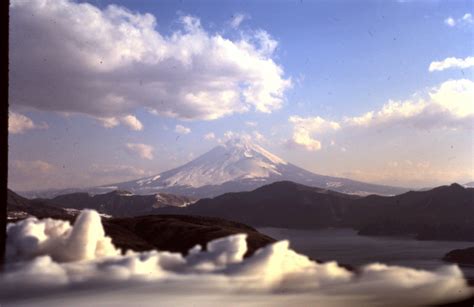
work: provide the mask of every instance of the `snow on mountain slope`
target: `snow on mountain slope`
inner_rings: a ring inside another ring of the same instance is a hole
[[[273,182],[287,180],[303,184],[347,193],[363,195],[371,194],[392,195],[407,191],[408,189],[363,183],[349,179],[318,175],[291,164],[273,154],[246,138],[236,138],[214,148],[197,158],[177,168],[149,177],[127,182],[108,185],[115,188],[127,190],[139,194],[147,194],[159,192],[164,192],[201,198],[206,197],[212,197],[229,192],[248,191]],[[95,189],[105,189],[104,185]]]
[[[278,166],[287,164],[286,162],[257,145],[247,140],[231,140],[222,146],[218,146],[194,160],[174,170],[162,174],[161,181],[165,186],[183,185],[196,188],[208,185],[219,185],[230,181],[255,178],[267,178],[273,175],[282,175],[278,171]]]

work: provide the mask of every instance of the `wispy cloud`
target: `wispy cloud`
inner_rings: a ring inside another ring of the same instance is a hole
[[[231,27],[234,28],[234,29],[239,27],[244,20],[248,18],[248,16],[244,14],[240,13],[238,13],[234,15],[230,22]]]
[[[46,161],[38,159],[36,160],[31,160],[13,159],[9,161],[8,170],[8,187],[20,190],[27,190],[44,188],[54,182],[55,178],[58,173],[56,166]]]
[[[460,69],[464,69],[472,67],[474,67],[474,57],[470,56],[463,59],[461,58],[450,57],[445,59],[441,61],[436,61],[432,62],[429,66],[429,70],[430,72],[437,71],[443,71],[443,70],[455,68]]]
[[[28,175],[31,175],[35,173],[39,173],[43,174],[50,173],[55,170],[55,167],[51,164],[45,161],[41,160],[35,160],[31,161],[23,160],[13,160],[11,164],[14,171],[16,171],[24,173]]]
[[[132,179],[138,176],[143,176],[147,174],[143,169],[128,165],[98,164],[92,164],[90,169],[89,174],[102,177],[109,178],[109,177],[114,178],[128,178]]]
[[[216,136],[215,135],[213,132],[212,132],[205,134],[204,137],[205,140],[214,140]]]

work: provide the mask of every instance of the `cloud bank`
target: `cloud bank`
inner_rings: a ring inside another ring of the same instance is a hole
[[[338,132],[342,134],[355,129],[363,129],[409,127],[417,129],[473,129],[474,115],[474,82],[467,79],[449,80],[429,90],[425,93],[417,93],[410,99],[402,101],[389,101],[378,110],[367,112],[359,116],[345,117],[339,121],[333,121],[318,117],[308,117],[290,116],[289,121],[293,126],[293,134],[289,142],[300,146],[310,151],[316,151],[322,148],[321,141],[317,138],[326,134]]]
[[[251,258],[242,258],[247,250],[246,235],[241,234],[215,240],[207,244],[207,251],[202,251],[200,246],[193,247],[186,258],[176,253],[152,251],[138,253],[130,251],[122,254],[105,235],[98,212],[86,210],[81,213],[73,227],[66,221],[30,218],[8,226],[7,257],[6,271],[0,277],[0,295],[4,302],[17,302],[40,295],[44,304],[54,304],[55,294],[63,302],[85,304],[106,299],[107,287],[113,286],[113,292],[108,297],[109,302],[118,298],[121,305],[147,301],[155,303],[158,297],[184,303],[199,296],[194,305],[216,305],[232,302],[263,303],[278,306],[287,304],[288,300],[297,305],[318,302],[326,306],[363,306],[411,306],[428,305],[465,297],[471,293],[458,267],[454,265],[444,267],[432,272],[375,263],[362,267],[357,274],[338,266],[336,262],[316,263],[290,249],[288,241],[280,241],[259,250]],[[74,291],[88,288],[87,296]]]
[[[291,79],[285,79],[283,69],[273,59],[277,43],[263,30],[254,31],[237,40],[230,40],[218,34],[207,32],[201,25],[199,19],[191,16],[182,16],[179,21],[180,27],[169,35],[160,34],[155,16],[131,11],[117,5],[110,5],[103,9],[87,3],[78,3],[67,0],[40,0],[26,1],[14,0],[10,7],[10,101],[13,106],[27,106],[42,110],[85,114],[103,121],[105,126],[112,127],[122,123],[134,130],[142,130],[142,124],[132,115],[137,109],[144,108],[155,114],[183,119],[211,120],[235,113],[253,110],[269,113],[282,106],[285,90],[291,86]]]

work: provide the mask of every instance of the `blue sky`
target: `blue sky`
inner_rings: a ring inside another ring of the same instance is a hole
[[[87,10],[70,1],[50,1],[46,7],[33,0],[29,3],[14,1],[11,8],[10,69],[10,107],[15,116],[11,118],[9,157],[10,187],[18,190],[103,184],[151,175],[182,164],[215,146],[230,135],[249,135],[263,146],[287,160],[314,172],[394,185],[417,187],[473,180],[473,43],[473,1],[441,1],[230,1],[223,5],[221,1],[90,1]],[[157,24],[149,25],[146,13],[154,16]],[[257,83],[258,90],[249,86]]]

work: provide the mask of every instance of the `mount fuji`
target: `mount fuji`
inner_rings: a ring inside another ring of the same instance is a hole
[[[195,159],[181,166],[156,175],[132,181],[125,182],[94,188],[92,192],[104,192],[117,189],[129,191],[136,194],[148,194],[163,192],[199,198],[213,197],[224,193],[231,192],[249,191],[277,181],[292,181],[298,183],[345,193],[363,195],[371,194],[388,195],[401,194],[408,189],[365,183],[348,179],[320,175],[313,173],[287,162],[246,138],[236,138],[214,148]]]

